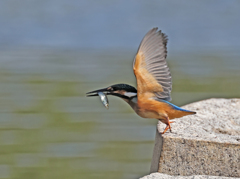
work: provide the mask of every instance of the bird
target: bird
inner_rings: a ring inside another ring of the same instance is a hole
[[[196,114],[196,112],[184,109],[177,106],[168,101],[171,101],[172,79],[170,71],[166,61],[167,53],[167,43],[168,39],[166,35],[160,30],[156,27],[147,32],[140,44],[137,52],[133,61],[133,69],[136,79],[137,85],[137,89],[131,85],[125,84],[115,84],[108,87],[96,90],[86,93],[88,97],[93,96],[98,96],[98,92],[102,92],[106,95],[112,95],[121,98],[129,104],[132,108],[140,117],[145,118],[152,118],[157,119],[167,126],[161,134],[164,134],[169,128],[172,133],[171,127],[172,119],[179,118],[188,115]]]

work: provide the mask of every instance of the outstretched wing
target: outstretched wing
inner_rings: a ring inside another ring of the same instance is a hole
[[[140,45],[137,53],[134,60],[133,65],[134,73],[136,77],[137,81],[137,86],[138,94],[148,93],[152,93],[159,98],[170,101],[171,97],[170,95],[172,87],[172,81],[170,72],[166,62],[167,50],[166,46],[167,44],[167,36],[163,33],[161,31],[157,31],[157,28],[154,28],[148,32],[143,39]]]

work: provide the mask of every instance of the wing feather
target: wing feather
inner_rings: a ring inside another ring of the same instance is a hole
[[[135,75],[137,80],[138,92],[139,94],[146,93],[152,93],[159,98],[170,101],[171,97],[170,95],[172,88],[172,80],[170,72],[166,61],[167,51],[166,44],[167,46],[167,36],[163,33],[161,31],[157,31],[157,28],[153,28],[146,34],[141,43],[139,47],[133,63],[133,67]]]

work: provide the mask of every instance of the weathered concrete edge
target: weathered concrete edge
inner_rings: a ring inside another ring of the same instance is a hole
[[[240,179],[240,178],[232,177],[215,176],[203,175],[186,176],[173,176],[165,174],[159,173],[152,173],[152,174],[145,176],[139,179]]]
[[[156,127],[155,143],[153,151],[153,154],[151,164],[150,173],[157,172],[159,169],[159,165],[160,159],[163,143],[163,138],[161,134],[159,133],[157,128]]]
[[[224,145],[228,146],[230,145],[235,146],[239,146],[240,144],[237,142],[233,143],[235,142],[228,142],[214,141],[201,138],[195,138],[180,136],[179,137],[164,135],[166,136],[161,137],[164,139],[172,140],[170,139],[177,140],[186,140],[191,141],[191,140],[195,141],[208,143],[215,144]]]

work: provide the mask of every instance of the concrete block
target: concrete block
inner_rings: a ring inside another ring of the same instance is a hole
[[[197,114],[184,117],[174,120],[176,122],[172,124],[172,133],[169,131],[162,135],[157,132],[156,135],[155,145],[151,168],[151,172],[157,172],[173,175],[189,176],[194,175],[207,175],[233,177],[240,177],[240,99],[210,99],[201,101],[184,106],[182,108],[198,112]],[[160,122],[158,125],[158,130],[163,131],[166,126]]]
[[[171,176],[166,174],[158,173],[153,173],[151,174],[146,176],[139,179],[236,179],[238,178],[229,177],[213,176],[202,175],[186,176]]]

